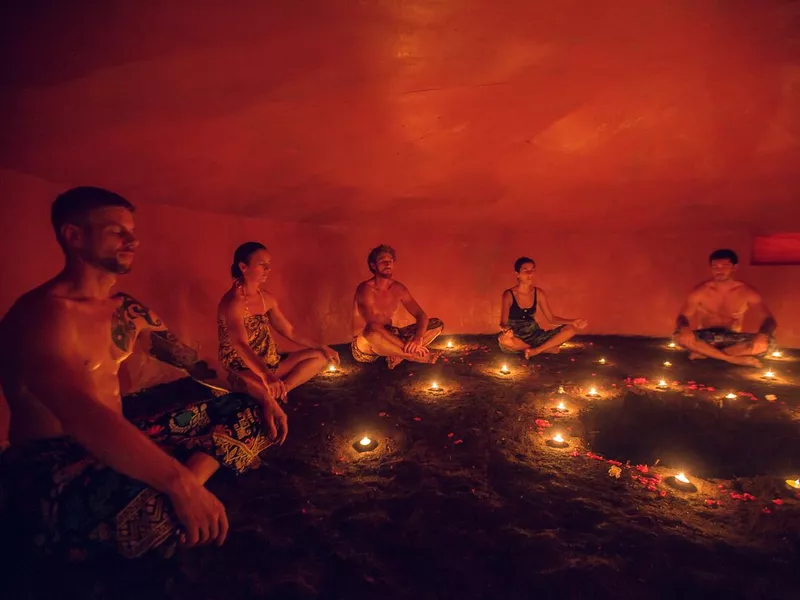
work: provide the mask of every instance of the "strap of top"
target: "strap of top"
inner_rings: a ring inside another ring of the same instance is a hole
[[[251,317],[251,313],[249,307],[246,296],[244,293],[244,288],[242,284],[239,284],[239,286],[242,290],[244,296],[245,304],[245,318]],[[261,300],[262,307],[262,311],[266,314],[266,305],[263,293],[260,288],[257,288],[257,291]]]

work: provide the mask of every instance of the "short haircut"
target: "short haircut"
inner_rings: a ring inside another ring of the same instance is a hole
[[[737,254],[733,250],[729,249],[717,249],[710,254],[709,259],[709,263],[710,263],[716,260],[722,260],[729,259],[733,265],[738,264],[739,260]]]
[[[59,244],[66,250],[66,245],[61,232],[62,226],[67,223],[84,226],[88,215],[91,210],[106,207],[121,207],[135,212],[135,206],[119,194],[98,187],[82,186],[70,189],[58,196],[54,201],[51,207],[51,221]]]
[[[517,259],[514,264],[514,268],[515,272],[519,273],[523,265],[528,263],[532,263],[535,267],[535,261],[531,258],[524,256]]]
[[[387,253],[391,256],[393,260],[396,260],[396,254],[394,249],[390,246],[382,244],[371,250],[368,256],[367,260],[369,271],[373,273],[377,272],[373,269],[373,265],[377,263],[376,262],[379,255],[383,253]]]
[[[231,274],[234,279],[239,279],[243,277],[243,273],[238,263],[244,263],[248,265],[251,258],[254,253],[259,250],[265,250],[267,249],[262,243],[250,241],[242,244],[235,251],[231,268]]]

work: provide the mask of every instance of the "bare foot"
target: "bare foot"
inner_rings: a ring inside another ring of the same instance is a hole
[[[744,366],[761,367],[762,365],[761,361],[755,357],[751,356],[731,356],[728,360],[730,363]]]
[[[555,354],[559,354],[561,349],[561,347],[560,346],[556,346],[543,351],[543,353]]]
[[[527,360],[534,356],[538,355],[539,353],[536,349],[532,348],[529,348],[524,350],[524,358]]]
[[[428,359],[428,363],[430,364],[434,364],[438,360],[441,355],[441,351],[430,351],[429,354]]]
[[[402,357],[386,357],[387,366],[391,370],[395,368],[398,365],[404,360]]]
[[[704,355],[693,352],[689,354],[689,359],[692,360],[696,360],[707,359],[708,357]]]

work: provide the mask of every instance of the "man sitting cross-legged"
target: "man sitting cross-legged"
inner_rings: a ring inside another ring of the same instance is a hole
[[[120,365],[133,351],[138,338],[144,342],[152,356],[181,369],[199,381],[212,385],[217,377],[192,349],[180,343],[153,311],[129,295],[111,292],[118,275],[129,272],[138,243],[134,231],[133,205],[120,196],[104,189],[83,187],[66,191],[52,203],[52,220],[56,236],[66,255],[66,267],[54,278],[20,297],[0,324],[0,382],[11,409],[10,447],[0,456],[0,481],[7,488],[10,513],[22,537],[39,552],[77,560],[109,552],[135,558],[169,540],[168,547],[181,538],[189,545],[224,541],[229,528],[225,508],[203,485],[220,466],[240,474],[260,465],[259,454],[276,440],[286,438],[286,415],[268,393],[254,398],[239,392],[227,393],[148,419],[132,422],[123,417],[118,376]]]
[[[440,353],[430,351],[428,346],[443,330],[443,322],[437,318],[429,318],[404,285],[392,278],[396,254],[393,248],[382,244],[370,251],[367,261],[373,277],[357,286],[354,300],[354,338],[351,344],[352,355],[358,362],[374,362],[380,357],[385,357],[390,370],[405,359],[422,363],[435,363]],[[392,318],[401,303],[415,319],[417,323],[401,328],[392,326]]]
[[[769,349],[777,323],[760,294],[752,287],[734,278],[738,263],[738,257],[734,251],[727,249],[720,249],[713,252],[709,258],[712,275],[711,279],[700,284],[691,292],[677,319],[674,340],[681,346],[689,350],[691,359],[711,357],[735,364],[751,366],[761,366],[756,356],[765,354]],[[753,310],[762,317],[762,323],[757,333],[745,333],[741,331],[745,315],[748,310]],[[700,327],[693,331],[690,322],[695,317]]]
[[[498,338],[501,349],[506,352],[523,352],[526,359],[544,352],[557,354],[560,345],[574,336],[577,332],[587,326],[585,319],[568,319],[556,316],[552,313],[545,294],[542,290],[534,286],[536,266],[532,258],[522,257],[515,262],[514,267],[518,284],[504,292],[502,298],[500,327],[502,331]],[[547,330],[542,328],[537,319],[537,314],[543,316],[547,321],[557,327]]]

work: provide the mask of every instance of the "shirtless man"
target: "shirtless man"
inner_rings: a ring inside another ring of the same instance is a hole
[[[440,355],[427,349],[433,340],[443,332],[443,322],[437,318],[429,318],[404,285],[392,278],[396,254],[394,249],[385,244],[370,250],[367,261],[373,277],[359,284],[354,297],[353,340],[351,344],[352,354],[356,361],[368,363],[376,361],[380,357],[385,357],[390,370],[404,360],[423,363],[434,363]],[[401,303],[415,319],[417,323],[401,328],[392,326],[392,318]]]
[[[213,370],[190,348],[180,343],[153,311],[128,294],[111,292],[118,275],[129,272],[138,244],[134,229],[133,206],[121,196],[100,188],[82,187],[63,192],[52,204],[52,223],[67,260],[59,275],[20,297],[0,324],[0,382],[11,409],[10,447],[0,455],[0,481],[8,485],[11,512],[25,543],[33,543],[36,552],[80,560],[88,556],[113,552],[135,558],[158,546],[173,547],[178,539],[188,544],[223,543],[229,530],[224,506],[203,484],[221,466],[240,473],[259,465],[259,455],[282,430],[281,442],[286,433],[286,417],[274,398],[265,393],[253,398],[241,393],[222,393],[155,418],[132,422],[123,417],[118,375],[120,365],[133,351],[137,338],[147,346],[151,355],[208,384],[218,381]]]
[[[765,354],[769,348],[777,323],[758,292],[750,286],[733,278],[739,261],[736,253],[728,249],[718,249],[708,257],[713,278],[698,285],[690,294],[677,319],[674,340],[681,346],[689,350],[691,359],[711,357],[738,365],[761,366],[756,356]],[[753,310],[763,317],[758,333],[741,333],[745,312]],[[700,328],[692,330],[690,324],[691,318],[696,318]]]

